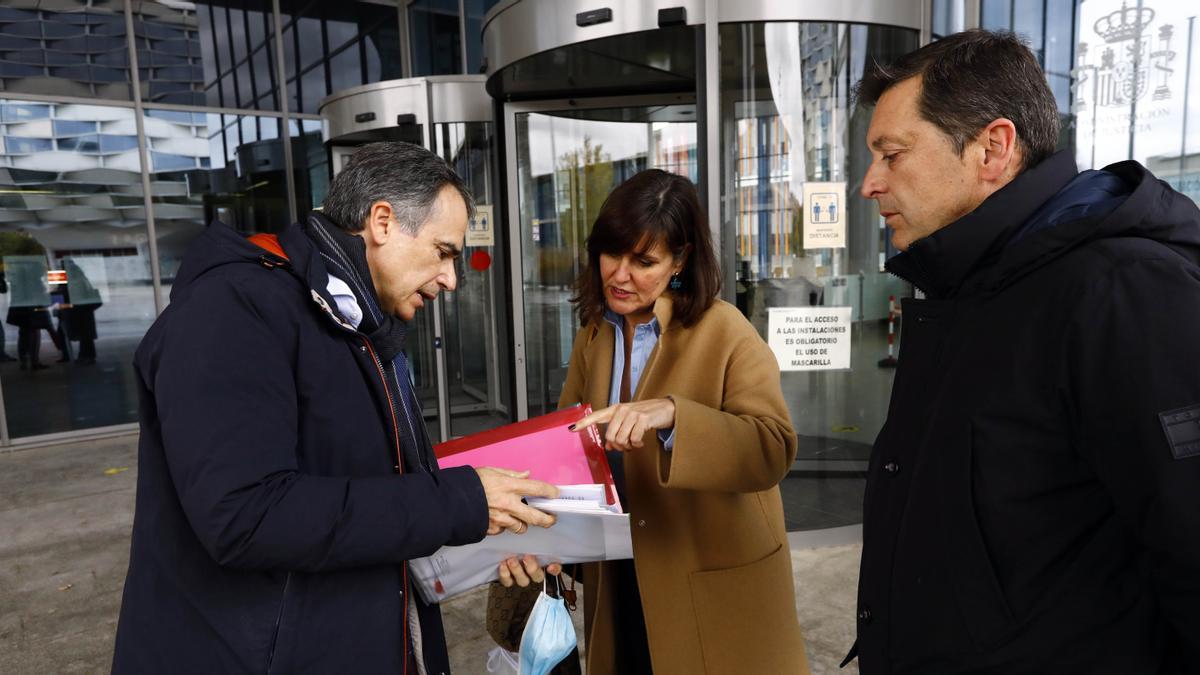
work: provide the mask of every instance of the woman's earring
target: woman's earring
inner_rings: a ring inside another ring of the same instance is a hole
[[[674,291],[680,290],[683,286],[682,280],[680,278],[679,273],[673,274],[669,283],[669,288]]]

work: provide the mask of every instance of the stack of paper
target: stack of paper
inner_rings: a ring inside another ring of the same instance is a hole
[[[554,499],[540,498],[526,498],[526,503],[542,511],[558,513],[564,512],[583,513],[622,513],[619,504],[610,503],[605,485],[599,484],[586,484],[582,485],[559,485],[559,497]]]
[[[602,445],[594,427],[577,433],[567,428],[592,412],[585,405],[444,443],[435,448],[441,466],[490,466],[531,472],[531,477],[558,485],[561,493],[557,499],[528,498],[527,502],[535,508],[555,514],[558,521],[550,528],[531,527],[521,535],[505,532],[469,546],[442,548],[430,556],[409,562],[414,584],[427,602],[440,602],[497,578],[500,563],[514,556],[535,555],[543,566],[553,562],[571,563],[632,558],[629,516],[623,513]]]
[[[433,556],[410,561],[410,573],[415,585],[427,602],[440,602],[498,578],[498,566],[503,560],[528,554],[536,556],[542,567],[552,562],[571,563],[633,558],[629,516],[612,510],[608,505],[589,500],[560,499],[553,500],[529,499],[531,506],[556,514],[557,522],[550,528],[531,527],[525,534],[501,533],[469,546],[440,548]],[[602,495],[604,485],[587,486]],[[567,489],[581,486],[562,486]]]

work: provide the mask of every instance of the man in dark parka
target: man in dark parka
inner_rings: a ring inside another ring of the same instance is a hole
[[[522,495],[556,494],[552,486],[495,468],[438,469],[409,377],[404,347],[405,323],[440,291],[456,288],[454,262],[461,250],[471,202],[462,180],[437,156],[409,143],[380,143],[362,147],[332,183],[323,211],[272,236],[243,237],[216,221],[192,245],[174,281],[170,305],[147,333],[136,354],[141,424],[138,482],[130,561],[116,639],[113,673],[150,673],[448,673],[449,665],[439,610],[412,591],[405,561],[506,530],[520,533],[531,524],[549,526],[551,517],[521,504]]]
[[[970,31],[939,40],[888,65],[870,68],[859,87],[859,101],[875,107],[867,139],[874,159],[862,182],[862,195],[877,202],[898,250],[886,267],[925,294],[903,302],[904,334],[888,416],[873,449],[865,499],[864,542],[857,610],[857,641],[846,661],[857,655],[863,675],[917,673],[1134,675],[1200,673],[1200,271],[1200,210],[1133,160],[1079,173],[1069,152],[1054,153],[1060,127],[1056,104],[1034,56],[1014,35]]]

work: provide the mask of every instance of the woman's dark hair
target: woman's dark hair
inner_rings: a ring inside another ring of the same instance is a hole
[[[606,306],[600,274],[599,258],[601,254],[618,255],[629,253],[643,253],[661,241],[676,260],[686,255],[686,261],[679,275],[683,287],[671,291],[673,302],[673,316],[687,326],[694,325],[710,306],[720,289],[720,272],[713,248],[707,219],[694,185],[686,178],[657,169],[650,169],[638,173],[614,189],[604,201],[586,243],[587,265],[575,285],[575,295],[572,299],[582,324],[599,323],[603,318]]]

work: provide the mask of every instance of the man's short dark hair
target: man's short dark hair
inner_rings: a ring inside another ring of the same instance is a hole
[[[372,204],[381,200],[389,202],[403,230],[414,235],[431,215],[439,193],[447,186],[454,187],[463,198],[469,214],[473,213],[473,201],[469,190],[461,178],[444,160],[421,146],[403,142],[377,142],[362,146],[354,153],[341,172],[334,178],[323,204],[323,214],[334,223],[348,232],[360,232],[364,227]]]
[[[1056,103],[1037,60],[1023,41],[1012,32],[996,32],[974,29],[948,36],[907,54],[888,65],[875,63],[868,67],[855,92],[859,105],[873,106],[885,92],[895,85],[912,77],[922,76],[918,108],[922,117],[942,130],[951,139],[961,157],[967,143],[995,119],[1006,118],[1014,123],[1023,159],[1022,170],[1035,166],[1054,152],[1058,139],[1060,122]]]

